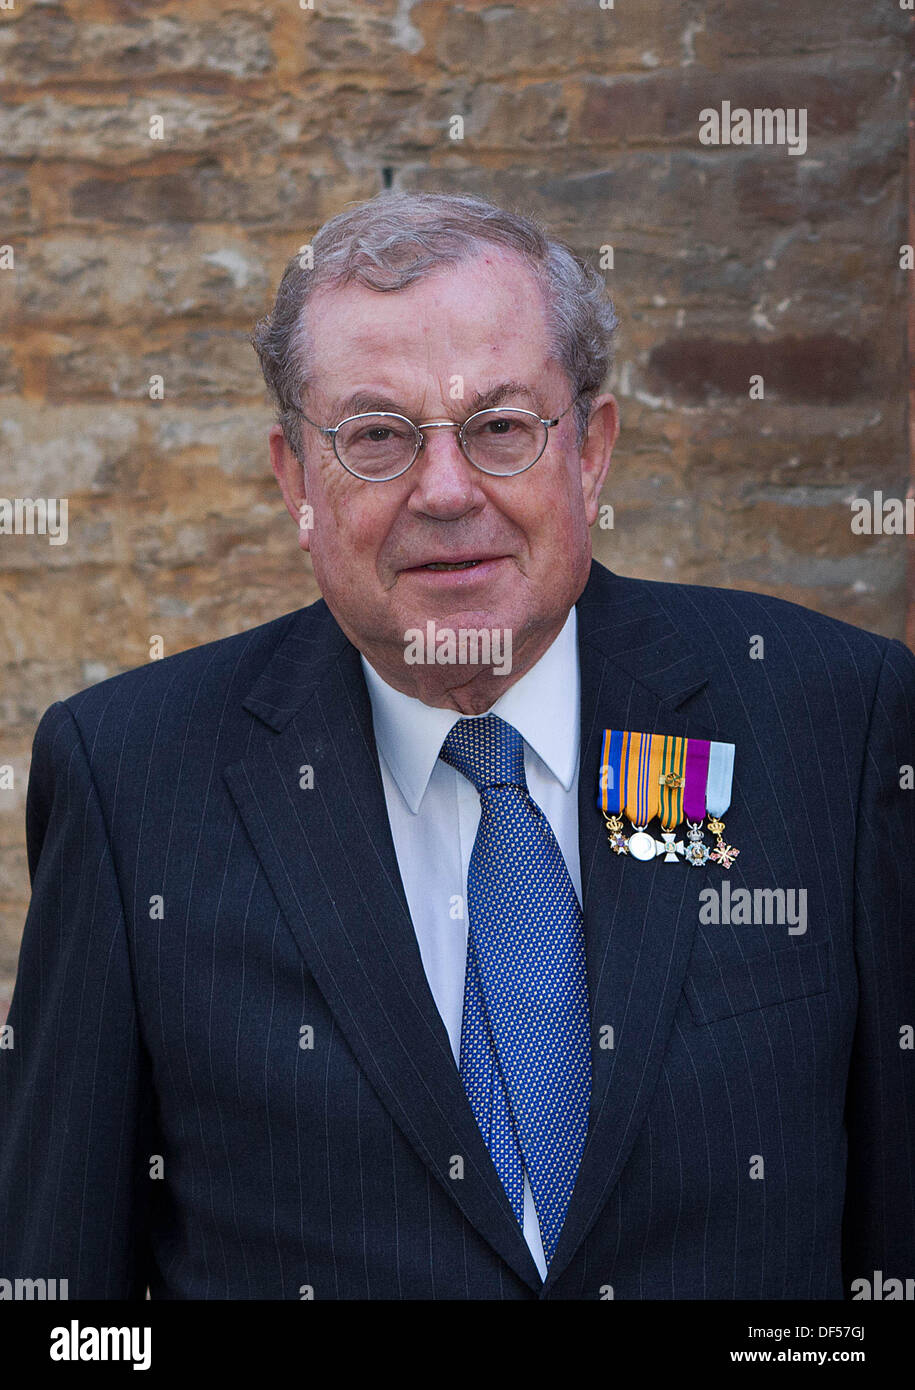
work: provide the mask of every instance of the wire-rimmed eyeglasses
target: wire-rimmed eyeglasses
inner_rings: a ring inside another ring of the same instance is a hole
[[[457,428],[459,447],[468,461],[483,472],[495,476],[514,476],[532,467],[547,448],[549,432],[578,401],[578,395],[559,416],[542,418],[533,411],[512,407],[487,408],[475,412],[463,422],[436,420],[415,423],[399,413],[386,411],[366,412],[347,417],[334,427],[321,427],[297,407],[297,413],[330,440],[338,461],[351,475],[366,481],[387,481],[399,477],[410,468],[426,443],[423,430],[434,428]]]

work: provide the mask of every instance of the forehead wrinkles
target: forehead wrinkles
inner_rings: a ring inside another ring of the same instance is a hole
[[[304,388],[311,391],[313,404],[330,411],[362,388],[378,397],[364,396],[344,413],[381,408],[405,410],[408,402],[416,409],[434,399],[452,405],[478,397],[477,393],[506,380],[541,386],[541,395],[554,365],[541,289],[530,269],[512,257],[503,268],[486,255],[486,267],[465,262],[435,272],[402,291],[376,292],[356,282],[320,288],[305,307],[301,333]],[[377,307],[379,322],[367,321],[367,314]],[[500,291],[496,297],[488,293],[494,284]],[[419,305],[413,291],[423,298]]]

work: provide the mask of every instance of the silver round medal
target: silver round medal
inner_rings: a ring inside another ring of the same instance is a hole
[[[639,860],[646,861],[654,858],[656,854],[656,843],[652,836],[646,833],[643,827],[635,827],[633,833],[629,838],[628,848],[631,855]]]

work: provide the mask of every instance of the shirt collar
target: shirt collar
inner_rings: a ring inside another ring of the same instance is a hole
[[[488,712],[512,724],[567,792],[571,789],[577,768],[579,751],[580,681],[577,645],[577,613],[573,605],[561,631],[535,665],[499,697]],[[388,685],[362,655],[361,660],[372,707],[376,744],[411,812],[417,814],[445,738],[461,716],[455,711],[431,706]]]

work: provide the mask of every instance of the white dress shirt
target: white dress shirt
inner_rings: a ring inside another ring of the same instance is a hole
[[[461,716],[456,711],[434,707],[390,687],[363,657],[362,664],[368,688],[388,815],[399,868],[429,986],[449,1037],[456,1065],[459,1061],[467,939],[466,886],[470,857],[480,818],[480,794],[462,774],[439,758],[442,742]],[[496,700],[490,711],[515,727],[524,739],[525,772],[530,795],[546,816],[557,839],[579,902],[581,898],[577,799],[579,748],[580,690],[576,610],[573,606],[560,633],[537,663]],[[546,1267],[535,1207],[525,1173],[523,1234],[543,1279]]]

